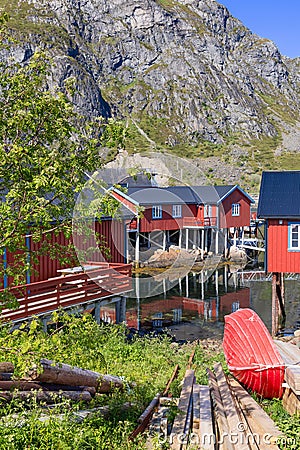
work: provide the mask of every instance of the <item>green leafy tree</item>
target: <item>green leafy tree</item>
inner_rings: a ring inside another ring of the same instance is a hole
[[[9,275],[13,276],[14,284],[19,284],[25,281],[25,274],[35,260],[36,255],[31,254],[29,259],[24,236],[30,237],[35,241],[43,241],[40,251],[48,252],[56,258],[56,249],[51,244],[50,234],[63,230],[68,236],[71,232],[71,219],[76,195],[82,188],[86,180],[86,173],[94,170],[101,165],[100,150],[103,146],[118,148],[124,135],[122,124],[100,118],[91,123],[79,115],[75,110],[67,95],[72,88],[74,80],[67,80],[64,94],[58,88],[48,87],[47,82],[48,70],[50,61],[44,53],[36,53],[26,65],[2,64],[0,68],[0,249],[2,260],[0,264],[0,276]],[[6,252],[15,254],[13,263],[5,266],[3,259]],[[14,45],[4,32],[2,36],[2,49],[4,36],[6,46]],[[64,250],[62,256],[71,255],[71,249]]]

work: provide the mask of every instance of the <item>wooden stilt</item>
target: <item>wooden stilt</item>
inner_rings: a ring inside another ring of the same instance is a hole
[[[186,250],[188,250],[189,246],[189,230],[190,229],[186,228]]]
[[[201,258],[203,259],[204,257],[205,243],[204,244],[205,240],[205,232],[204,227],[201,231]]]
[[[272,335],[275,336],[279,329],[279,322],[282,327],[284,325],[286,317],[284,301],[284,274],[282,273],[274,272],[272,275]]]
[[[277,273],[273,273],[272,276],[272,335],[273,337],[277,334],[278,330],[278,317],[279,309],[277,293],[276,286],[277,277]]]

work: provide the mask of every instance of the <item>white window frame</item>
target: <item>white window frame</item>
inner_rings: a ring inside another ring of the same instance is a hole
[[[160,205],[155,205],[153,206],[152,207],[152,219],[161,219],[162,217],[162,206]]]
[[[172,217],[175,218],[181,218],[182,216],[182,205],[180,204],[176,204],[172,206]]]
[[[233,217],[237,217],[240,216],[240,203],[233,203],[231,209],[232,215]]]
[[[207,204],[205,205],[204,206],[204,217],[208,217],[211,218],[212,216],[212,205]]]
[[[298,222],[289,222],[288,225],[288,250],[291,251],[299,252],[300,250],[300,223]]]

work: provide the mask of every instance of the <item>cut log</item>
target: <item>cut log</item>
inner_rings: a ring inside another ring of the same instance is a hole
[[[12,381],[0,381],[0,389],[6,391],[10,390],[17,389],[25,391],[36,390],[42,389],[42,387],[39,383],[28,381],[18,380],[14,380]]]
[[[0,362],[0,373],[13,373],[14,371],[14,365],[10,362]]]
[[[67,391],[53,392],[37,391],[31,390],[33,391],[18,391],[14,392],[8,391],[0,391],[0,400],[5,400],[3,401],[9,402],[13,399],[27,400],[33,398],[34,398],[39,402],[51,403],[55,403],[58,399],[65,398],[75,402],[82,401],[89,402],[92,398],[90,393],[86,391]]]
[[[0,373],[0,380],[3,381],[7,381],[12,379],[13,375],[13,373],[6,373],[2,372],[4,373]]]
[[[46,391],[77,391],[81,390],[82,391],[86,391],[90,392],[92,396],[95,396],[96,392],[96,388],[88,386],[74,386],[57,384],[45,383],[40,382],[39,384],[42,389]]]
[[[96,388],[97,392],[104,393],[110,392],[115,388],[123,389],[124,385],[122,379],[116,376],[110,375],[104,375],[93,371],[70,366],[66,364],[57,364],[50,360],[42,359],[41,361],[42,369],[42,373],[38,374],[37,368],[35,368],[28,373],[28,378],[35,381],[39,381],[44,383],[48,383],[75,386],[88,386]]]

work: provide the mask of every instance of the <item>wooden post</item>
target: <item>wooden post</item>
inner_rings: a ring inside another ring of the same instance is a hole
[[[224,244],[224,256],[226,259],[228,255],[227,254],[228,238],[228,230],[226,227],[224,230],[224,237],[225,235]]]
[[[181,250],[182,244],[182,229],[179,229],[179,238],[178,245]]]
[[[219,229],[216,229],[215,238],[215,252],[217,256],[219,252]]]
[[[279,329],[279,321],[281,326],[284,324],[286,317],[284,302],[284,273],[273,272],[272,275],[272,336],[276,335]]]
[[[193,249],[196,249],[197,245],[197,231],[198,230],[194,229],[193,234]]]
[[[189,230],[190,229],[186,228],[186,250],[188,250],[189,246]]]
[[[204,243],[205,241],[204,248],[206,254],[208,251],[208,229],[204,230],[205,232],[205,236]]]
[[[166,230],[163,230],[163,251],[166,251],[166,245],[167,239]]]
[[[186,296],[188,299],[189,295],[189,277],[190,276],[186,275]]]
[[[101,311],[100,310],[100,302],[98,301],[97,303],[96,301],[94,313],[95,319],[97,324],[100,324],[101,321],[100,316]]]
[[[135,267],[139,267],[139,254],[140,240],[140,236],[139,231],[137,231],[135,247]]]
[[[204,255],[205,243],[204,245],[205,237],[205,232],[204,227],[201,231],[201,258],[204,259]]]

